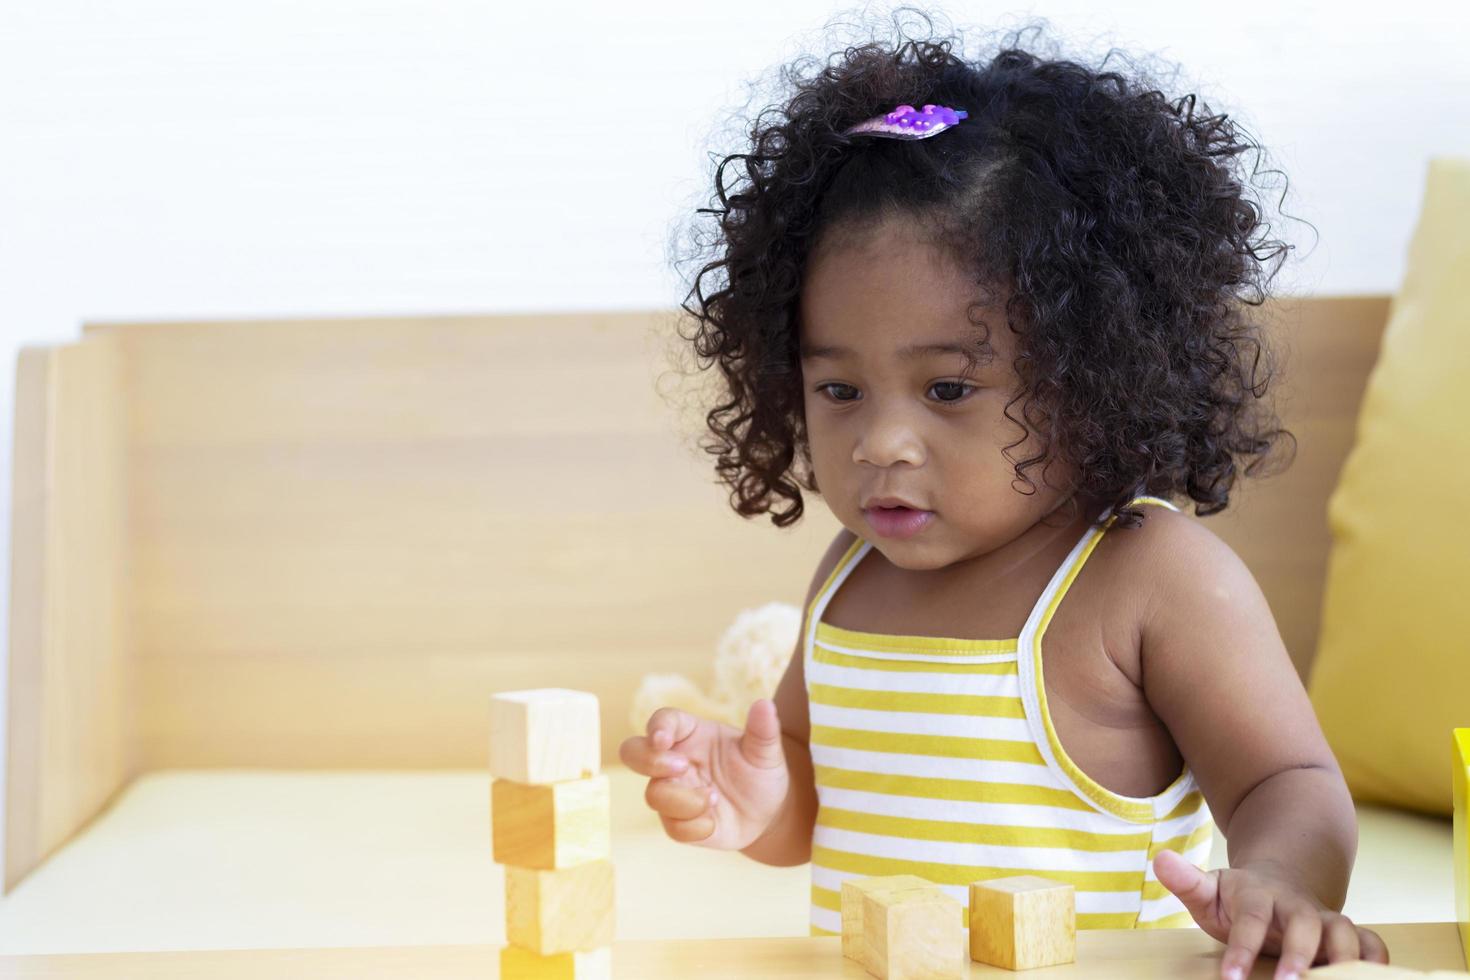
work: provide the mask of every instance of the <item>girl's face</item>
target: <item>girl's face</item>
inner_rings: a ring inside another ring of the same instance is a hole
[[[1014,370],[1015,339],[999,306],[975,307],[989,329],[972,324],[966,310],[980,297],[979,287],[938,249],[923,242],[908,219],[889,219],[871,233],[846,238],[811,255],[801,293],[799,337],[806,423],[818,490],[840,523],[879,549],[892,564],[911,570],[933,570],[992,553],[1021,537],[1066,499],[1042,478],[1042,464],[1026,468],[1035,491],[1019,481],[1003,452],[1023,431],[1002,414],[1019,381]],[[913,534],[896,533],[867,509],[872,498],[895,497],[930,513]],[[1037,452],[1037,439],[1030,432],[1026,441],[1009,450],[1013,460],[1023,460]],[[1069,474],[1052,465],[1052,482],[1067,485]],[[969,371],[960,344],[970,348],[979,360]]]

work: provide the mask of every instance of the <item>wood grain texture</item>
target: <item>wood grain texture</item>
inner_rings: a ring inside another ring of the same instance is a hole
[[[1359,961],[1333,964],[1308,970],[1305,976],[1319,980],[1421,980],[1430,975],[1423,972],[1375,962]]]
[[[17,364],[12,514],[4,891],[8,890],[98,813],[135,772],[134,674],[126,620],[129,610],[125,521],[125,406],[119,383],[120,361],[116,340],[101,337],[62,347],[21,349]]]
[[[589,692],[555,688],[495,693],[490,699],[490,771],[493,776],[522,783],[548,783],[589,777],[597,773],[601,766],[599,705],[596,696]]]
[[[969,891],[969,953],[973,960],[1011,970],[1026,970],[1072,962],[1076,955],[1075,887],[1037,876],[1026,875],[971,883]]]
[[[684,379],[666,353],[675,320],[663,312],[638,313],[91,325],[88,333],[118,335],[131,394],[129,531],[134,552],[141,751],[147,768],[221,766],[433,768],[484,765],[488,734],[485,698],[490,691],[554,686],[589,689],[601,699],[605,762],[623,737],[633,693],[644,672],[708,673],[719,636],[740,610],[778,599],[800,604],[812,568],[838,526],[817,500],[800,527],[784,530],[734,514],[695,441],[702,423],[688,397],[700,383]]]
[[[614,938],[614,867],[611,860],[603,859],[554,870],[542,870],[511,866],[505,866],[506,936],[508,942],[542,955],[550,955],[591,950],[611,944]]]
[[[884,980],[958,980],[968,974],[962,905],[936,886],[921,889],[869,890],[863,894],[863,928],[865,936],[862,963],[870,973]]]
[[[844,879],[841,884],[840,899],[843,955],[859,962],[866,962],[867,940],[864,922],[864,903],[866,895],[917,890],[931,890],[938,887],[933,883],[917,875],[893,875]]]
[[[610,783],[605,773],[586,779],[539,785],[523,784],[501,779],[493,780],[491,788],[491,832],[494,860],[504,865],[547,870],[608,858],[610,854]]]
[[[206,976],[216,980],[254,980],[259,977],[361,980],[413,977],[417,980],[482,980],[495,975],[502,947],[481,945],[89,954],[0,957],[0,976],[17,980],[88,980],[105,977],[111,980],[170,980]],[[812,980],[819,977],[864,980],[868,975],[860,965],[842,956],[837,937],[615,942],[611,955],[613,975],[626,980],[658,980],[697,977],[701,980]],[[1078,937],[1078,962],[1027,972],[1026,980],[1219,980],[1222,945],[1196,928],[1153,930],[1083,930]],[[1395,965],[1422,970],[1457,967],[1461,952],[1454,922],[1377,924],[1359,923],[1383,936]],[[1270,956],[1259,958],[1248,980],[1270,980],[1277,962]],[[971,962],[968,977],[1015,977],[1010,971]]]

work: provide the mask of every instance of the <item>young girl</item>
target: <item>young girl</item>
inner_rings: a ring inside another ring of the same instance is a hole
[[[1222,977],[1245,977],[1259,953],[1280,954],[1275,977],[1293,977],[1314,962],[1388,958],[1381,939],[1340,914],[1357,845],[1353,804],[1257,584],[1232,550],[1170,500],[1188,497],[1201,517],[1224,509],[1240,467],[1252,474],[1287,434],[1264,406],[1263,346],[1247,309],[1263,302],[1267,263],[1288,246],[1260,239],[1264,225],[1236,170],[1250,144],[1227,116],[1196,113],[1194,95],[1171,101],[1139,78],[1038,56],[1009,43],[983,63],[953,55],[950,41],[853,45],[809,79],[788,70],[795,90],[752,128],[750,152],[728,156],[718,169],[718,257],[699,273],[723,272],[721,288],[698,295],[696,350],[721,368],[724,400],[707,417],[738,512],[787,526],[802,515],[802,489],[819,493],[843,527],[813,574],[800,640],[773,700],[753,704],[744,731],[665,708],[620,749],[625,764],[650,778],[645,796],[674,840],[732,849],[769,864],[812,863],[813,931],[838,932],[840,881],[853,875],[918,873],[965,902],[969,881],[1031,872],[1075,884],[1079,927],[1199,926],[1224,943]],[[1213,819],[1229,842],[1229,868],[1206,873]],[[725,166],[743,164],[746,185],[726,187]]]

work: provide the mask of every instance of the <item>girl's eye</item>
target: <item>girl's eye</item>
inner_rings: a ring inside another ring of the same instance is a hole
[[[943,397],[939,398],[940,401],[950,403],[959,401],[965,397],[969,390],[972,390],[978,386],[972,385],[968,385],[961,382],[947,381],[937,382],[931,386],[931,390],[942,388],[952,390],[959,389],[958,394],[950,398]]]
[[[818,386],[817,391],[828,391],[831,389],[845,389],[852,390],[852,386],[839,383],[829,383]],[[855,400],[855,396],[845,398],[839,397],[834,393],[830,393],[830,397],[839,402],[843,402]]]
[[[943,381],[932,384],[929,390],[944,389],[954,393],[952,397],[939,397],[937,400],[943,403],[954,403],[963,399],[969,392],[979,386],[955,381]],[[844,397],[840,396],[834,389],[855,390],[852,386],[841,383],[826,383],[815,389],[819,392],[827,391],[833,400],[839,402],[847,402],[856,400],[856,395],[851,395]]]

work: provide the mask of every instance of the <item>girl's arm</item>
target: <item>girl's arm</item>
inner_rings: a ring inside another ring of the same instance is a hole
[[[756,860],[771,865],[786,866],[804,863],[810,860],[813,830],[817,808],[813,769],[809,747],[809,717],[805,687],[801,641],[799,637],[797,648],[777,689],[774,698],[783,733],[783,745],[790,778],[788,794],[779,814],[765,833],[741,852]]]
[[[804,863],[810,860],[813,829],[817,810],[817,799],[809,747],[810,725],[803,659],[808,612],[814,599],[856,537],[852,532],[844,528],[833,539],[814,573],[803,606],[802,621],[793,653],[773,698],[783,734],[783,746],[790,777],[788,794],[779,814],[767,831],[753,843],[741,851],[748,856],[765,864],[784,866]]]
[[[806,634],[806,614],[802,615],[796,650],[791,655],[772,700],[776,705],[776,716],[781,722],[781,743],[786,755],[786,768],[791,774],[785,802],[769,829],[740,852],[765,864],[787,865],[804,864],[811,859],[811,828],[817,824],[817,789],[811,766],[811,750],[807,744],[811,737],[811,717],[807,710],[807,692],[806,671],[803,666],[803,639]],[[824,559],[822,566],[829,570],[817,569],[804,610],[811,607],[811,599],[831,572],[831,565]]]
[[[1168,730],[1197,779],[1228,846],[1230,869],[1205,875],[1171,853],[1155,864],[1161,881],[1179,896],[1202,927],[1229,945],[1222,960],[1222,976],[1245,976],[1259,951],[1281,955],[1277,977],[1293,976],[1317,959],[1387,959],[1380,938],[1340,915],[1356,851],[1357,829],[1352,800],[1260,588],[1240,558],[1209,530],[1184,515],[1156,512],[1130,535],[1147,588],[1140,616],[1139,669],[1146,698]]]

